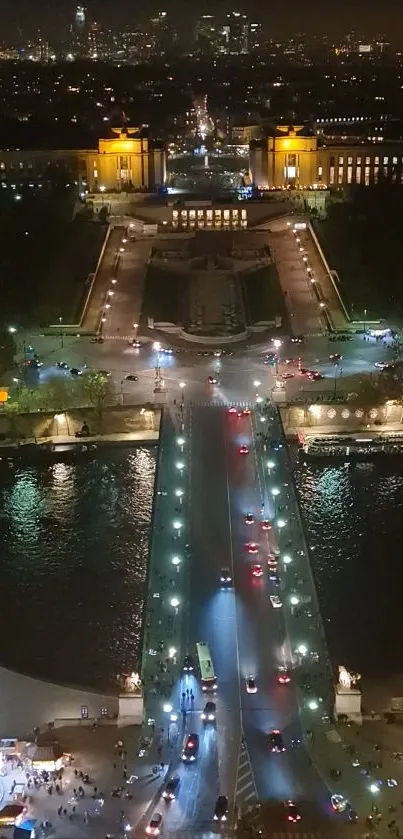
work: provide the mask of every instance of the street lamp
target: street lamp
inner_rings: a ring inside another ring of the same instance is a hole
[[[178,488],[178,489],[175,490],[175,494],[178,499],[179,497],[180,504],[182,504],[182,500],[184,493],[184,491],[183,490]]]
[[[180,532],[181,528],[183,527],[183,523],[179,520],[175,520],[173,523],[173,526],[174,530]]]
[[[11,334],[15,334],[17,332],[17,328],[13,326],[9,326],[8,329],[8,330]]]
[[[253,385],[254,387],[258,388],[261,384],[262,383],[258,380],[254,380]]]
[[[176,597],[172,597],[170,602],[171,606],[175,609],[175,614],[179,613],[178,612],[178,608],[180,604],[180,600]]]
[[[135,330],[134,339],[137,340],[137,336],[139,324],[137,323],[133,323],[133,329]]]
[[[186,384],[184,381],[180,381],[179,384],[179,386],[181,390],[181,404],[183,408],[184,400],[184,390],[186,386]]]
[[[271,470],[275,467],[275,462],[271,460],[270,459],[267,463],[267,467],[269,471],[269,475],[271,474]]]
[[[177,443],[182,449],[185,443],[185,439],[182,437],[178,437],[177,439]]]
[[[367,310],[365,307],[364,312],[364,335],[366,335],[366,322],[367,314]]]
[[[313,711],[317,710],[319,706],[318,702],[315,700],[313,699],[308,702],[308,708]]]
[[[271,489],[271,493],[273,498],[274,504],[274,512],[276,516],[277,508],[277,498],[280,493],[280,490],[277,488],[275,487]]]
[[[176,464],[176,468],[181,472],[183,471],[184,467],[184,463],[182,462],[177,462]]]
[[[277,526],[279,529],[283,529],[286,525],[287,523],[284,519],[280,518],[277,522]]]
[[[172,659],[176,657],[177,651],[175,647],[170,647],[168,651],[168,657]]]
[[[378,785],[374,783],[372,783],[369,787],[369,792],[370,790],[371,794],[375,795],[380,792]]]
[[[163,711],[170,714],[172,712],[173,708],[171,704],[169,703],[164,703],[163,706]]]
[[[171,561],[174,566],[179,570],[179,566],[181,561],[179,557],[175,555],[172,559]]]
[[[300,602],[299,598],[295,595],[291,595],[290,598],[290,604],[293,606],[297,606]]]
[[[297,648],[297,653],[302,656],[306,656],[308,652],[308,647],[304,644],[300,644]]]
[[[284,555],[282,559],[283,562],[286,566],[292,563],[292,559],[290,555]]]
[[[276,350],[278,350],[282,345],[282,341],[279,339],[273,339],[273,345]]]

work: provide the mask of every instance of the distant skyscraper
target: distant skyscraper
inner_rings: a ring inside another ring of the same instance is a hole
[[[247,16],[240,12],[232,12],[227,14],[225,24],[223,28],[226,44],[226,52],[230,54],[242,54],[247,53],[249,49],[248,36],[248,25]]]
[[[75,13],[75,23],[77,31],[82,31],[85,27],[86,20],[85,7],[81,5],[77,5]]]

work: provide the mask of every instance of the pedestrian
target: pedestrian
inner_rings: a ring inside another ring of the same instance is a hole
[[[182,693],[182,703],[184,703],[186,698],[186,695],[184,691]]]
[[[123,771],[123,779],[126,780],[127,778],[127,771],[125,768]]]
[[[165,770],[164,769],[164,763],[162,760],[160,764],[161,771]]]
[[[65,808],[64,807],[63,812],[64,816],[67,816],[67,809]]]
[[[60,806],[59,807],[57,811],[59,817],[61,817],[62,816],[63,808],[64,807]]]
[[[74,772],[74,774],[77,779],[78,776],[78,771],[75,767]]]

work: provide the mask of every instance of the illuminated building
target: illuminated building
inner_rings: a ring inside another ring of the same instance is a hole
[[[77,5],[75,15],[75,23],[77,31],[82,31],[85,27],[86,18],[85,13],[85,8],[81,5]]]
[[[0,151],[0,183],[14,187],[24,183],[39,184],[56,175],[64,176],[68,180],[77,181],[81,192],[121,192],[134,190],[151,191],[165,183],[166,176],[164,148],[151,143],[148,137],[144,136],[139,128],[124,128],[112,129],[115,137],[99,140],[98,149],[90,150],[62,150]]]
[[[273,134],[262,141],[252,141],[250,148],[250,176],[252,184],[263,189],[341,187],[353,184],[370,185],[375,184],[381,179],[403,184],[403,143],[372,142],[368,139],[353,143],[342,142],[334,143],[328,141],[323,137],[320,143],[317,136],[303,126],[282,126],[277,126]]]
[[[227,53],[232,54],[244,54],[248,52],[248,22],[245,14],[238,12],[232,12],[226,15],[226,22],[223,28]]]
[[[195,28],[195,38],[197,46],[201,52],[216,53],[221,53],[225,52],[225,39],[222,26],[213,15],[203,15],[198,21]]]

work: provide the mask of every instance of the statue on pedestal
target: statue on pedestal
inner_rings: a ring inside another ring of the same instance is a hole
[[[142,696],[143,692],[143,688],[141,680],[138,672],[133,672],[129,675],[124,674],[118,677],[118,681],[122,689],[123,693],[138,696]]]
[[[339,685],[342,689],[346,691],[350,691],[352,687],[355,687],[357,683],[361,678],[361,674],[357,673],[350,673],[343,664],[342,666],[339,666]]]

